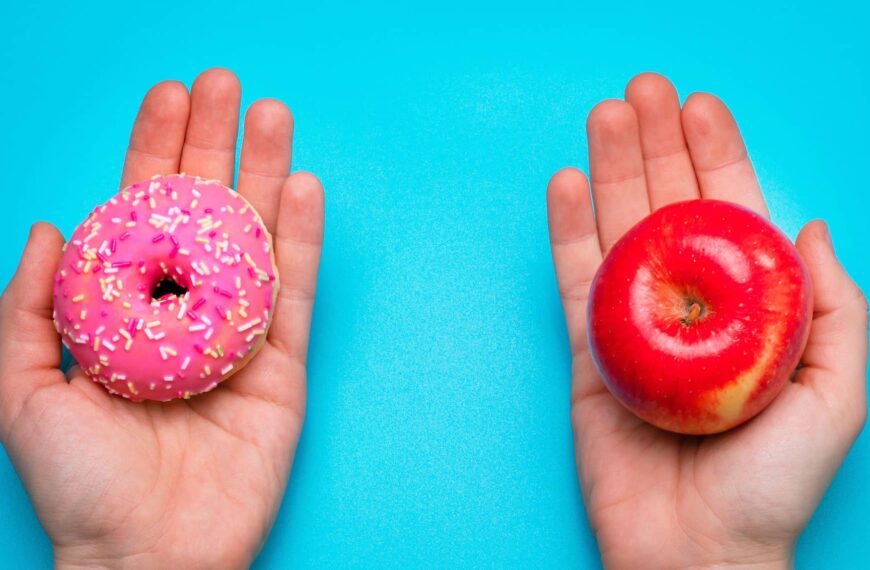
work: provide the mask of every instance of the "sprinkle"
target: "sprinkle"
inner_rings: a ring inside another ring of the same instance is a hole
[[[190,310],[188,310],[186,314],[192,320],[196,320],[198,319],[198,315],[194,312]]]
[[[177,249],[179,246],[179,242],[177,238],[174,235],[170,234],[170,240]]]
[[[191,332],[197,332],[205,329],[206,325],[202,323],[197,323],[199,324],[195,324],[188,327],[188,331]]]
[[[112,253],[116,253],[117,243],[116,239],[112,239],[110,243],[110,250]]]
[[[112,352],[114,352],[116,348],[116,346],[108,340],[102,340],[102,345],[107,349]]]
[[[158,333],[160,334],[154,335],[153,340],[160,340],[166,336],[166,334],[167,333],[163,332]]]
[[[81,310],[80,314],[79,315],[79,319],[83,321],[86,320],[87,312],[87,310]],[[68,319],[66,320],[70,320],[72,319]]]
[[[244,332],[262,322],[262,319],[259,317],[255,319],[237,327],[237,332]]]
[[[192,309],[195,310],[199,309],[202,305],[206,303],[206,299],[205,298],[201,298],[193,305]]]
[[[113,268],[118,268],[131,266],[133,264],[129,261],[120,261],[116,262],[113,262],[112,265]]]
[[[231,371],[234,367],[234,366],[231,362],[221,369],[221,375],[225,375]]]
[[[212,323],[210,319],[207,316],[203,315],[202,314],[201,318],[205,324],[210,326]]]
[[[214,332],[214,328],[209,328],[204,337],[205,340],[209,340],[210,339]]]
[[[95,336],[94,339],[93,345],[93,349],[95,352],[99,351],[100,346],[101,342],[101,338],[99,336]]]
[[[73,297],[72,300],[73,303],[77,303],[83,300],[84,300],[85,296],[84,294],[80,294]]]
[[[156,236],[151,239],[152,243],[155,243],[160,241],[164,239],[164,234],[160,233],[162,234],[157,234]]]
[[[180,307],[179,310],[177,314],[177,320],[181,320],[186,312],[187,308],[187,303],[183,301],[180,303]]]
[[[127,331],[123,329],[119,329],[119,334],[125,338],[126,340],[125,347],[125,351],[129,351],[132,344],[133,340],[131,336]]]
[[[130,232],[128,231],[126,231],[120,235],[118,239],[121,241],[125,240],[130,236]]]
[[[195,350],[197,350],[197,352],[202,353],[204,352],[204,350],[202,346],[196,343],[193,345]]]
[[[220,305],[215,306],[215,310],[219,316],[223,319],[227,320],[227,313],[224,308]]]
[[[162,323],[158,320],[148,322],[145,326],[146,328],[150,328],[149,329],[160,325]]]
[[[135,223],[138,219],[137,214],[135,211],[131,211],[130,216],[131,220]]]
[[[186,356],[183,361],[181,365],[181,370],[186,370],[190,362],[190,356]]]
[[[241,287],[241,278],[240,276],[236,276],[235,279],[235,285],[237,289],[240,289]]]

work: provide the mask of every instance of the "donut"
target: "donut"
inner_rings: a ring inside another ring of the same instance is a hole
[[[255,209],[240,195],[219,182],[183,174],[160,176],[126,187],[107,202],[95,208],[66,243],[54,283],[54,322],[63,342],[87,376],[111,392],[134,401],[186,398],[210,390],[243,368],[265,342],[278,290],[278,273],[274,261],[272,238]]]

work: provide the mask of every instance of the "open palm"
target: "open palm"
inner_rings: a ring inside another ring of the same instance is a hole
[[[723,103],[709,94],[693,94],[682,107],[673,86],[660,75],[642,74],[628,84],[625,100],[602,101],[590,114],[587,125],[591,175],[591,196],[586,178],[578,170],[564,169],[554,176],[547,191],[552,248],[573,354],[572,415],[579,475],[588,514],[606,565],[618,568],[666,568],[724,564],[787,565],[791,560],[794,544],[866,419],[867,303],[836,260],[823,222],[810,222],[796,242],[813,278],[815,311],[808,345],[798,374],[766,411],[741,427],[720,435],[704,437],[681,436],[656,429],[633,416],[606,390],[587,349],[586,308],[589,287],[604,254],[630,227],[654,210],[671,202],[704,197],[731,201],[769,215],[735,120]]]
[[[287,107],[275,100],[260,100],[247,111],[237,188],[257,209],[274,238],[281,283],[274,319],[264,347],[243,370],[211,392],[186,401],[133,403],[111,395],[74,367],[66,377],[60,370],[60,342],[51,319],[51,283],[61,254],[62,236],[47,223],[34,226],[20,266],[0,305],[0,436],[33,501],[40,520],[51,538],[59,565],[89,563],[169,568],[238,567],[248,565],[265,539],[280,504],[303,421],[305,402],[305,360],[323,231],[323,190],[315,177],[304,173],[289,174],[293,120]],[[144,99],[132,133],[121,186],[161,174],[184,172],[233,185],[241,85],[231,72],[215,68],[199,75],[190,92],[179,82],[158,83]]]

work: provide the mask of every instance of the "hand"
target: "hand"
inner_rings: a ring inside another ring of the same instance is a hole
[[[273,236],[281,283],[274,318],[266,344],[244,369],[212,391],[185,401],[133,403],[111,395],[74,367],[67,379],[60,369],[61,344],[52,322],[52,283],[64,240],[58,231],[48,224],[34,225],[17,272],[0,301],[0,436],[53,543],[58,566],[94,565],[159,568],[243,567],[250,563],[265,540],[274,519],[286,485],[304,415],[307,342],[321,248],[323,225],[323,195],[319,180],[307,173],[289,174],[293,120],[287,107],[275,100],[259,100],[247,111],[237,188],[258,210]],[[190,94],[181,82],[162,82],[150,90],[143,102],[131,135],[121,186],[159,174],[184,172],[218,180],[232,188],[241,87],[232,72],[214,68],[197,77]]]
[[[767,210],[737,125],[725,105],[710,94],[690,95],[682,109],[673,86],[661,75],[643,74],[629,82],[624,100],[604,101],[593,109],[587,122],[593,196],[584,175],[569,168],[554,175],[547,192],[553,255],[573,353],[572,418],[579,475],[588,514],[606,566],[616,568],[667,568],[730,565],[786,566],[792,563],[794,544],[866,419],[867,302],[835,257],[825,224],[818,221],[806,225],[796,241],[813,280],[815,312],[801,370],[767,410],[743,426],[718,436],[688,437],[661,431],[634,417],[608,392],[594,366],[587,347],[586,309],[589,286],[603,257],[622,234],[651,211],[671,202],[702,197],[733,201],[768,216]]]

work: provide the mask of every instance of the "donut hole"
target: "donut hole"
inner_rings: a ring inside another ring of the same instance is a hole
[[[181,297],[187,293],[188,289],[174,280],[170,277],[164,277],[153,287],[151,294],[153,300],[160,300],[168,296]]]

